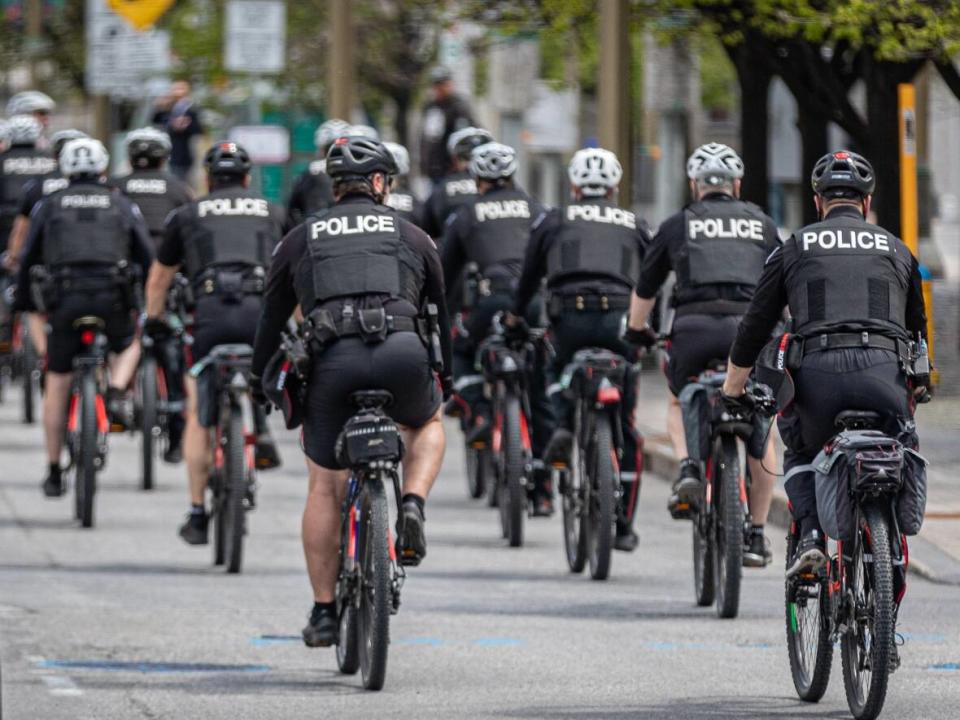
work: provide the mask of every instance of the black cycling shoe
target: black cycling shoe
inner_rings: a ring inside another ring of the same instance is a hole
[[[164,462],[170,464],[177,464],[181,462],[183,458],[182,447],[179,443],[176,445],[171,445],[164,451],[163,458]]]
[[[765,567],[771,563],[773,558],[770,542],[765,536],[762,529],[751,529],[745,539],[742,563],[744,567],[756,567],[760,568]]]
[[[398,521],[396,547],[396,552],[399,563],[405,566],[417,566],[426,555],[426,543],[424,529],[425,518],[423,512],[417,503],[412,501],[403,502],[403,511],[402,516]]]
[[[108,387],[106,395],[106,408],[111,426],[111,430],[118,431],[129,429],[135,424],[132,405],[125,390],[113,387]]]
[[[45,496],[49,498],[54,498],[62,496],[65,490],[61,471],[58,466],[55,470],[52,466],[47,476],[42,484],[42,488]]]
[[[280,467],[281,463],[281,459],[276,445],[271,436],[267,432],[257,436],[255,448],[255,465],[258,470],[267,470]]]
[[[321,605],[315,605],[308,620],[308,624],[302,629],[302,635],[305,645],[312,648],[332,646],[338,642],[338,622],[336,611]]]
[[[698,506],[702,492],[702,483],[700,479],[699,464],[688,459],[681,462],[680,475],[673,485],[671,495],[668,501],[668,511],[675,520],[689,519]]]
[[[630,527],[624,527],[619,521],[617,524],[616,535],[614,541],[614,549],[625,552],[632,552],[639,546],[639,535]]]
[[[573,443],[573,435],[571,431],[562,427],[558,427],[554,431],[549,440],[544,452],[544,462],[550,465],[570,466]]]
[[[825,540],[823,534],[819,530],[811,529],[802,536],[790,565],[786,571],[786,576],[789,578],[799,575],[814,574],[820,571],[827,563],[827,557],[825,551]]]
[[[535,493],[532,506],[532,515],[535,517],[549,517],[553,515],[555,511],[554,504],[552,496],[542,493]]]
[[[205,513],[198,513],[190,512],[185,523],[180,527],[179,532],[180,537],[187,543],[191,545],[206,545],[208,542],[208,532],[209,516]]]

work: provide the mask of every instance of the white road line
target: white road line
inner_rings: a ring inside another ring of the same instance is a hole
[[[51,695],[59,697],[78,697],[83,695],[83,692],[71,678],[61,675],[47,674],[41,674],[40,678]],[[28,661],[35,666],[35,671],[45,673],[46,671],[42,666],[45,660],[42,656],[27,656]]]

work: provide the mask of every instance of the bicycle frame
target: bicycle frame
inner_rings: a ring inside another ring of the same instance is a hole
[[[76,451],[74,447],[76,434],[79,428],[80,395],[82,378],[91,373],[95,374],[96,396],[96,412],[98,436],[98,444],[95,462],[98,468],[102,466],[106,453],[106,438],[111,430],[104,399],[105,372],[107,351],[107,338],[101,331],[85,328],[80,333],[83,350],[73,360],[73,377],[66,421],[67,443],[71,453],[71,467],[75,461]]]

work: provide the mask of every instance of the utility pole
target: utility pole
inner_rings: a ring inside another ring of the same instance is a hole
[[[331,13],[330,31],[329,94],[328,112],[330,116],[350,121],[353,107],[354,69],[354,51],[355,41],[350,0],[331,0],[329,5]]]
[[[39,83],[38,67],[42,42],[43,0],[25,0],[23,7],[25,23],[30,84],[34,89]]]
[[[632,158],[630,56],[629,31],[629,0],[600,0],[600,55],[598,87],[599,137],[602,146],[616,153],[623,167],[624,174],[620,186],[619,203],[624,206],[630,206],[632,199]]]

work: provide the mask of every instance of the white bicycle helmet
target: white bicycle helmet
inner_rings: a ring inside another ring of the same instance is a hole
[[[6,146],[9,142],[10,136],[9,129],[9,125],[5,119],[0,118],[0,147]]]
[[[39,91],[31,90],[18,93],[11,97],[6,106],[6,113],[11,116],[21,114],[30,114],[38,112],[52,113],[56,107],[56,103],[47,95]]]
[[[510,178],[517,170],[516,152],[514,148],[497,142],[490,142],[475,148],[472,152],[470,162],[470,173],[475,178],[493,181]]]
[[[579,189],[584,196],[602,196],[618,186],[623,176],[622,166],[614,153],[608,150],[600,148],[585,148],[576,152],[569,163],[568,170],[568,176],[571,184]]]
[[[356,125],[349,125],[347,134],[351,136],[362,137],[379,141],[380,137],[379,132],[371,126],[362,124]]]
[[[125,144],[128,156],[133,165],[140,166],[141,161],[145,166],[151,161],[162,161],[169,157],[172,147],[169,135],[165,132],[149,126],[133,130],[128,133],[125,139]]]
[[[13,145],[34,145],[40,137],[42,133],[42,125],[33,115],[27,114],[19,114],[12,117],[7,121],[9,136],[9,142]]]
[[[689,179],[719,185],[726,181],[743,178],[744,172],[744,165],[738,154],[728,146],[720,143],[708,143],[697,148],[690,157],[687,163],[687,174]]]
[[[349,134],[350,124],[343,120],[335,118],[331,118],[320,125],[315,132],[314,137],[314,144],[317,150],[324,151],[339,137]]]
[[[410,173],[410,157],[407,148],[400,144],[392,142],[383,142],[384,146],[386,147],[393,157],[397,167],[397,175],[404,176]]]
[[[468,160],[473,149],[481,145],[494,141],[493,135],[485,129],[477,127],[469,126],[455,131],[451,133],[447,141],[446,147],[448,154],[452,157]]]
[[[109,155],[103,144],[98,140],[91,138],[82,138],[68,141],[61,151],[58,160],[60,169],[63,175],[69,178],[81,175],[102,175],[106,170],[109,164]]]

